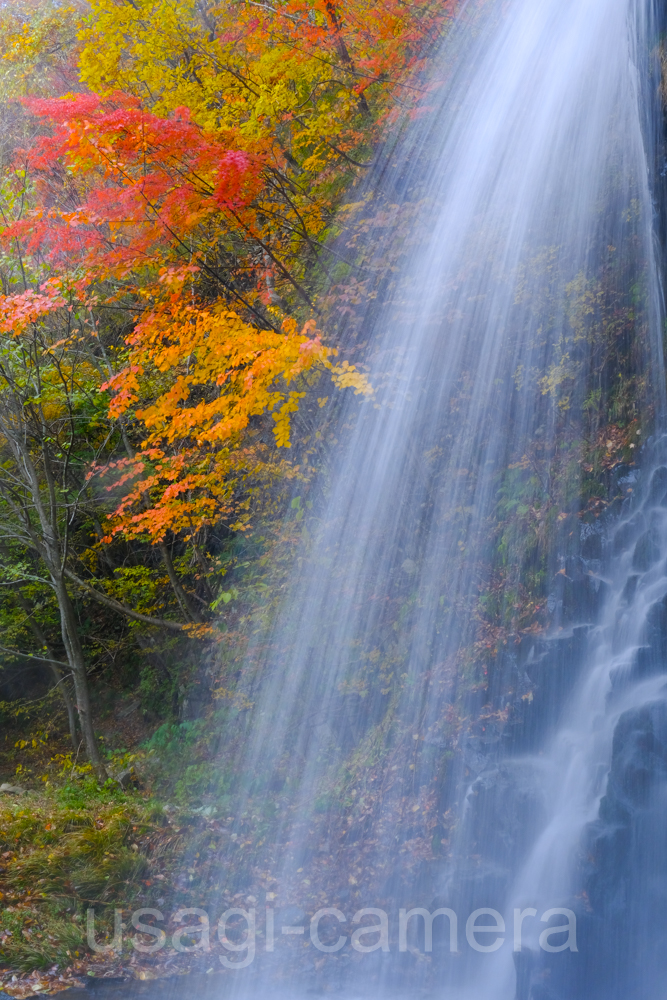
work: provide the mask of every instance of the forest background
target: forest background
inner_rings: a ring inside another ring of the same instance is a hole
[[[23,0],[0,4],[1,151],[0,158],[0,749],[2,866],[0,956],[6,962],[7,989],[58,988],[89,967],[80,927],[84,899],[111,903],[123,886],[151,886],[149,855],[182,863],[183,837],[161,808],[167,800],[185,818],[211,793],[211,771],[225,726],[247,708],[235,693],[241,671],[256,668],[246,655],[249,640],[273,614],[298,547],[308,536],[308,515],[325,485],[339,398],[354,392],[361,407],[377,405],[363,365],[366,314],[374,299],[390,292],[395,261],[370,257],[368,248],[397,223],[391,203],[369,207],[374,181],[404,120],[427,113],[433,86],[428,57],[449,26],[455,3],[368,0],[205,3],[198,0]]]

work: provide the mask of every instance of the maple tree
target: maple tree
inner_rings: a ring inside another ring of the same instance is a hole
[[[12,11],[1,57],[14,69],[14,93],[27,81],[29,65],[43,65],[41,93],[22,101],[35,135],[19,144],[3,180],[4,211],[0,235],[4,294],[0,301],[0,333],[9,355],[23,358],[26,386],[55,368],[77,370],[80,398],[93,399],[104,436],[99,448],[76,428],[68,440],[81,456],[75,478],[69,466],[41,532],[56,540],[48,553],[38,537],[18,531],[22,514],[4,497],[14,539],[40,558],[57,593],[63,640],[85,723],[89,753],[100,774],[86,699],[85,651],[75,646],[72,600],[90,600],[138,625],[197,632],[218,603],[205,534],[222,523],[231,534],[248,531],[261,492],[304,474],[290,456],[293,417],[305,403],[317,413],[335,388],[371,397],[372,389],[359,366],[339,357],[318,312],[317,297],[333,269],[351,267],[334,238],[344,224],[338,210],[349,187],[359,181],[398,104],[414,106],[429,91],[419,76],[428,42],[443,33],[454,3],[405,6],[396,0],[268,4],[241,3],[211,8],[163,0],[94,0],[87,9],[37,3],[33,17]],[[51,487],[64,416],[77,410],[71,385],[64,379],[47,421],[40,395],[31,447],[40,455],[36,480],[21,487],[34,505]],[[150,568],[134,553],[122,568],[110,553],[117,546],[146,546],[158,555],[179,619],[157,606]],[[78,92],[60,97],[52,74],[79,53]],[[6,378],[6,441],[10,447],[20,393]],[[76,21],[79,39],[61,59],[58,39]],[[67,526],[94,519],[93,541]]]
[[[429,89],[420,75],[429,47],[440,38],[455,10],[454,0],[406,5],[395,0],[373,3],[363,0],[301,2],[296,0],[275,5],[248,2],[209,6],[171,0],[95,0],[82,27],[81,76],[92,91],[107,96],[119,89],[138,98],[144,107],[164,119],[186,107],[194,123],[209,135],[233,138],[234,148],[252,153],[259,183],[252,215],[225,216],[224,246],[229,257],[238,258],[244,277],[250,272],[265,284],[265,300],[278,306],[293,295],[310,305],[311,295],[343,259],[330,238],[340,229],[336,211],[352,185],[357,184],[393,117],[427,97]]]
[[[194,290],[195,278],[220,278],[206,258],[178,267],[157,267],[162,259],[178,259],[188,235],[208,225],[223,227],[229,212],[235,220],[256,214],[258,152],[230,150],[222,137],[203,134],[184,112],[172,119],[161,119],[142,110],[135,99],[116,94],[108,101],[88,95],[64,101],[30,101],[30,109],[57,122],[51,135],[41,137],[28,153],[27,165],[45,202],[62,180],[62,169],[74,171],[79,187],[76,203],[34,212],[5,229],[5,239],[21,239],[28,255],[37,254],[59,268],[76,256],[78,275],[71,278],[72,286],[88,309],[110,304],[118,295],[102,296],[98,286],[111,278],[144,282],[123,287],[142,303],[143,315],[128,338],[130,364],[104,385],[118,391],[111,411],[118,416],[139,398],[139,381],[147,365],[160,372],[177,372],[164,394],[136,414],[146,427],[144,457],[159,458],[159,470],[153,472],[149,483],[168,482],[159,506],[135,515],[127,530],[141,522],[154,540],[163,538],[165,529],[182,530],[188,517],[196,527],[204,509],[211,518],[230,491],[224,480],[236,461],[229,451],[254,416],[272,410],[277,447],[289,447],[289,421],[305,391],[298,385],[308,371],[328,371],[336,386],[370,393],[365,377],[350,364],[331,361],[336,352],[311,333],[315,322],[309,320],[300,332],[294,318],[269,324],[240,292],[234,296],[263,326],[251,326],[228,308],[229,282],[220,280],[227,294],[206,302]],[[48,309],[47,287],[56,295],[65,278],[54,278],[44,285],[41,296],[21,297],[14,308]],[[197,449],[209,449],[199,460],[191,448],[168,457],[154,449],[157,444],[174,445],[193,439]],[[147,482],[142,479],[119,509],[126,512],[135,502],[145,505]],[[186,406],[193,391],[214,389],[214,398]],[[204,491],[199,503],[190,499],[193,491]],[[188,374],[178,371],[187,358]]]
[[[5,100],[21,95],[53,95],[79,89],[80,83],[76,65],[79,47],[77,35],[85,5],[81,0],[6,0],[0,7],[0,88]]]
[[[146,430],[140,455],[121,463],[125,478],[136,477],[133,487],[115,513],[115,530],[162,539],[166,531],[194,533],[204,524],[229,514],[235,528],[245,527],[234,497],[234,483],[258,462],[256,447],[236,448],[253,417],[271,411],[276,446],[290,448],[290,419],[308,390],[326,373],[337,388],[351,388],[358,394],[372,392],[366,378],[350,364],[331,361],[336,352],[323,345],[318,335],[309,336],[315,323],[308,322],[300,332],[295,321],[286,320],[280,333],[250,326],[218,302],[211,310],[186,300],[175,290],[171,297],[143,317],[131,336],[130,364],[105,385],[117,391],[110,406],[112,414],[122,416],[144,396],[147,373],[172,374],[167,391],[151,399],[134,414]],[[171,289],[179,289],[184,277],[173,273],[163,276]],[[146,506],[146,494],[158,487],[158,502]]]

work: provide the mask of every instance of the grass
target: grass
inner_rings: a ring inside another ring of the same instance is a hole
[[[12,968],[25,971],[68,962],[82,945],[81,926],[87,906],[130,905],[150,881],[156,861],[148,856],[156,836],[164,836],[164,828],[156,823],[156,806],[135,795],[117,794],[109,799],[109,791],[87,789],[87,801],[81,806],[81,790],[68,786],[29,793],[11,802],[0,802],[0,959]]]
[[[80,764],[52,738],[11,740],[4,757],[8,763],[12,757],[17,772],[11,781],[29,789],[21,796],[0,795],[0,965],[16,973],[72,967],[92,960],[85,940],[86,911],[95,908],[98,942],[113,923],[113,909],[119,907],[126,914],[140,906],[156,906],[166,910],[201,897],[218,861],[216,816],[225,815],[224,770],[210,766],[209,731],[202,723],[166,724],[134,752],[106,750],[108,771],[116,775],[133,763],[141,776],[142,786],[124,791],[113,778],[100,788],[86,763]],[[216,804],[207,808],[202,801]]]
[[[42,970],[57,965],[61,968],[67,967],[83,950],[83,925],[79,918],[62,912],[57,904],[46,904],[40,907],[27,904],[5,908],[2,912],[2,923],[0,955],[13,970],[20,972],[30,972],[36,969]]]

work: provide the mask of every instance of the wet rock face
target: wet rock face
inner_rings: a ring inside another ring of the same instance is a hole
[[[607,797],[609,800],[629,807],[646,807],[649,803],[651,790],[659,782],[667,779],[667,705],[662,701],[623,713],[615,730]]]
[[[472,784],[467,797],[466,838],[471,854],[484,854],[488,862],[511,870],[518,864],[537,834],[543,820],[545,806],[537,772],[518,762],[507,762],[482,773]]]
[[[637,651],[634,672],[635,676],[639,679],[667,670],[667,596],[653,605],[647,614],[645,639],[646,645]]]
[[[608,592],[608,585],[597,575],[601,564],[601,557],[592,553],[602,550],[602,542],[599,536],[592,535],[585,539],[586,548],[582,552],[582,556],[569,556],[554,581],[553,589],[549,599],[556,617],[562,624],[593,622],[597,619]]]
[[[565,637],[550,639],[532,639],[522,650],[515,667],[518,676],[514,680],[517,696],[513,708],[513,721],[507,742],[512,751],[520,753],[533,752],[544,744],[558,722],[564,703],[571,693],[581,670],[584,657],[587,651],[590,626],[583,625],[574,628]]]
[[[647,499],[647,505],[661,504],[665,507],[667,500],[667,466],[660,466],[653,472],[650,483]]]
[[[559,956],[537,955],[531,966],[517,968],[517,1000],[538,1000],[547,996],[563,1000],[653,1000],[664,995],[664,985],[667,980],[667,927],[664,922],[667,897],[667,701],[657,700],[621,714],[614,735],[611,765],[606,792],[600,803],[598,819],[585,830],[581,841],[580,866],[575,891],[568,905],[576,912],[578,953]]]
[[[639,572],[647,572],[659,559],[661,554],[660,539],[657,529],[655,527],[651,527],[640,536],[635,546],[632,563],[632,568]]]
[[[657,701],[626,712],[619,718],[614,737],[612,759],[606,794],[601,801],[598,820],[588,828],[584,837],[582,881],[587,906],[580,919],[580,951],[586,971],[583,986],[591,997],[607,1000],[656,996],[656,978],[664,984],[667,973],[667,934],[664,928],[664,913],[667,896],[667,702]],[[577,985],[576,996],[584,996],[581,985]]]
[[[611,916],[616,909],[626,907],[634,890],[631,881],[642,861],[635,856],[639,839],[662,797],[661,792],[667,781],[667,705],[659,702],[628,711],[621,716],[615,732],[611,766],[606,793],[601,802],[598,820],[587,831],[586,842],[590,868],[586,881],[586,892],[594,913]]]

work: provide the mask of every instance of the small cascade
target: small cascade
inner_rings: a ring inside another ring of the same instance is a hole
[[[633,471],[625,480],[634,484],[623,517],[610,521],[608,534],[601,536],[603,559],[593,561],[607,595],[599,623],[587,627],[578,660],[583,666],[555,736],[537,757],[510,757],[503,762],[504,774],[517,774],[520,787],[534,796],[530,812],[540,827],[502,909],[512,918],[510,932],[519,934],[521,950],[505,954],[483,971],[477,986],[479,996],[513,997],[518,973],[517,1000],[529,1000],[533,997],[656,998],[662,995],[666,959],[660,929],[667,872],[667,836],[664,823],[667,800],[667,471],[667,439],[662,437],[649,448],[643,477]],[[553,908],[566,911],[551,923],[568,929],[550,939],[551,953],[540,948],[539,939],[545,928],[538,915]],[[575,948],[564,947],[570,940],[566,912],[572,913]],[[482,786],[499,776],[483,773],[477,782]]]

